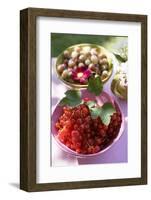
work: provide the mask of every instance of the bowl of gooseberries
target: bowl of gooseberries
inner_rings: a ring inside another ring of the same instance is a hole
[[[99,75],[102,82],[104,83],[109,79],[112,74],[113,68],[112,55],[108,50],[101,46],[94,44],[90,44],[86,43],[88,44],[79,44],[72,46],[71,46],[66,49],[57,57],[56,64],[56,72],[60,80],[64,83],[70,87],[75,88],[87,88],[89,78],[92,74],[95,75]]]
[[[109,149],[118,141],[122,134],[124,130],[124,117],[119,106],[115,100],[109,96],[106,92],[102,92],[100,96],[96,96],[89,92],[85,88],[82,91],[82,103],[77,106],[73,107],[67,106],[63,106],[58,103],[53,113],[52,112],[51,133],[54,138],[56,143],[62,150],[71,155],[76,157],[83,158],[97,156],[103,153]],[[91,106],[91,110],[96,111],[96,108],[100,107],[101,108],[106,106],[108,104],[112,104],[115,110],[110,117],[110,121],[108,125],[104,124],[100,117],[94,118],[87,105]]]

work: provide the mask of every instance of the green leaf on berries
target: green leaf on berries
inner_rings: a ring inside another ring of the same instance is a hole
[[[100,76],[91,76],[88,81],[88,88],[87,88],[89,92],[93,93],[97,96],[99,96],[101,93],[103,88],[103,84],[101,80]]]
[[[94,120],[95,119],[101,115],[101,108],[99,107],[95,107],[90,109],[91,116]]]
[[[66,97],[71,100],[81,100],[81,92],[77,90],[67,90],[65,93]]]
[[[91,116],[93,119],[97,118],[100,114],[100,108],[98,107],[96,107],[96,102],[94,101],[90,101],[86,102],[86,104],[88,107],[91,114]]]
[[[68,105],[69,101],[65,96],[60,102],[59,104],[62,106],[67,105]]]
[[[106,103],[101,107],[97,106],[96,102],[94,101],[88,101],[86,104],[88,107],[91,114],[91,116],[93,119],[97,119],[95,118],[100,117],[101,120],[103,124],[108,125],[110,123],[111,117],[116,110],[115,109],[111,103]]]
[[[109,125],[111,118],[111,116],[114,115],[112,114],[116,112],[116,111],[112,104],[110,103],[105,103],[101,108],[101,110],[100,117],[103,123],[103,124],[108,125]]]
[[[60,105],[62,106],[67,105],[73,107],[74,107],[82,103],[81,95],[80,91],[74,90],[68,90],[65,94],[66,96],[60,101]]]
[[[96,102],[94,101],[87,101],[86,104],[89,108],[90,109],[96,105]]]

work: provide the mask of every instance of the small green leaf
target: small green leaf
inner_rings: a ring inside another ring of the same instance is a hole
[[[89,101],[87,102],[86,103],[86,104],[90,109],[96,105],[96,102],[94,101]]]
[[[88,84],[88,88],[86,88],[90,91],[89,92],[93,93],[97,96],[99,96],[102,91],[103,87],[103,84],[101,80],[100,76],[91,76],[89,79]]]
[[[65,92],[66,97],[71,100],[80,99],[81,98],[81,94],[80,91],[76,90],[69,90]]]
[[[115,57],[121,62],[126,62],[126,61],[121,55],[114,53]]]
[[[90,109],[91,116],[94,120],[95,119],[101,115],[101,108],[99,107],[95,107]]]
[[[101,107],[97,106],[96,102],[94,101],[89,101],[87,102],[86,103],[86,104],[88,107],[90,111],[91,115],[92,118],[95,119],[98,117],[100,117],[101,121],[102,119],[103,124],[108,125],[110,122],[111,117],[114,112],[116,111],[112,104],[110,103],[106,103]]]
[[[90,101],[86,102],[86,104],[88,107],[91,114],[91,117],[94,119],[98,117],[99,117],[101,110],[100,112],[100,107],[98,107],[96,106],[96,102],[94,101]]]
[[[74,107],[80,105],[82,101],[80,100],[82,99],[74,99],[76,100],[71,100],[73,101],[69,100],[68,105],[72,107]]]
[[[69,102],[67,98],[65,96],[60,102],[59,104],[62,106],[67,105],[68,105]]]
[[[116,112],[116,111],[112,104],[110,103],[105,103],[101,108],[101,110],[100,117],[103,123],[103,124],[108,125],[109,125],[111,118],[111,116],[114,115],[112,114]]]
[[[69,90],[65,93],[66,97],[65,97],[60,101],[60,105],[62,106],[67,105],[73,107],[74,107],[82,103],[81,96],[81,95],[80,91],[74,90]]]

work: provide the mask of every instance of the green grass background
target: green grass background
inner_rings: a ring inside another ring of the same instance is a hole
[[[82,43],[86,43],[97,44],[103,46],[109,50],[112,51],[117,50],[115,49],[120,48],[120,46],[127,42],[127,37],[125,36],[113,36],[95,35],[74,34],[56,33],[51,33],[51,55],[52,57],[56,57],[63,51],[68,47],[77,44]]]

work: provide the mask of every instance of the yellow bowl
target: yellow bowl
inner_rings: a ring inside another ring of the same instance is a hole
[[[111,53],[108,50],[101,46],[94,44],[84,43],[80,43],[82,44],[78,44],[71,46],[64,50],[64,51],[67,50],[70,52],[72,52],[73,51],[75,47],[85,47],[96,48],[99,53],[105,54],[109,63],[109,65],[108,76],[106,78],[102,79],[103,84],[104,83],[109,79],[112,74],[113,69]],[[60,75],[57,70],[57,67],[58,65],[63,63],[64,57],[63,51],[57,58],[55,68],[56,68],[56,72],[59,79],[68,86],[72,88],[80,89],[83,88],[87,88],[88,85],[87,84],[83,85],[85,84],[72,83],[63,79]],[[101,76],[100,77],[101,79]]]

